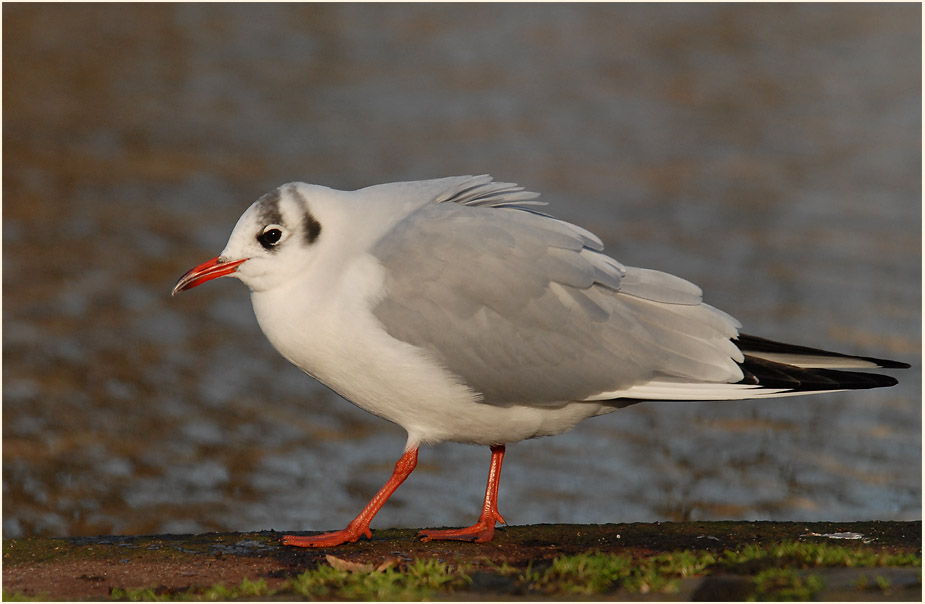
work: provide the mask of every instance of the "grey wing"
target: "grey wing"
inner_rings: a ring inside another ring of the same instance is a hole
[[[735,361],[742,361],[741,351],[729,340],[737,335],[738,324],[730,316],[701,303],[701,291],[691,283],[664,273],[624,266],[601,253],[601,240],[583,229],[524,208],[483,204],[440,203],[424,206],[405,219],[371,251],[385,267],[384,295],[372,310],[391,336],[423,348],[491,404],[551,404],[567,401],[592,399],[603,393],[623,390],[655,379],[681,382],[736,381],[743,377]]]

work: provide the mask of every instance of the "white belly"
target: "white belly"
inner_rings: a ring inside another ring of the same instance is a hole
[[[368,257],[363,261],[354,262],[340,280],[340,292],[331,292],[329,277],[325,291],[313,290],[310,280],[293,287],[252,293],[252,301],[259,324],[274,347],[291,362],[364,410],[402,426],[409,434],[408,446],[449,440],[483,445],[500,444],[566,431],[582,420],[598,413],[602,406],[597,403],[567,403],[557,407],[535,407],[527,405],[496,406],[478,402],[479,396],[465,385],[459,377],[439,365],[423,350],[389,336],[369,310],[381,282],[381,269],[374,259]]]

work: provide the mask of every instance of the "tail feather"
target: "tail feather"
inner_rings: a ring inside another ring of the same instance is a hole
[[[909,364],[879,358],[855,356],[818,349],[782,343],[743,334],[734,341],[744,354],[744,360],[739,365],[744,377],[735,383],[686,382],[675,379],[656,380],[621,390],[602,393],[587,400],[607,401],[611,407],[621,408],[644,401],[702,401],[758,399],[795,396],[805,394],[895,386],[899,382],[893,377],[876,373],[844,370],[877,368],[894,369],[908,368]]]

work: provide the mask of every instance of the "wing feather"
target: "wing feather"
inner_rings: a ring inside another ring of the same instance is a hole
[[[681,278],[655,270],[632,267],[628,269],[622,281],[620,291],[627,294],[658,302],[671,304],[700,305],[702,300],[702,292],[699,287]],[[722,319],[736,321],[727,315]]]
[[[505,205],[519,192],[504,184],[487,191],[488,184],[480,182],[412,212],[371,251],[385,267],[384,295],[372,311],[392,336],[424,349],[492,404],[549,404],[588,399],[602,392],[625,390],[663,375],[679,379],[704,376],[723,381],[742,379],[733,357],[741,353],[728,339],[736,334],[737,323],[728,316],[700,302],[700,289],[678,277],[627,267],[600,253],[601,241],[583,229],[543,215]]]
[[[657,271],[625,266],[604,254],[602,241],[589,231],[539,212],[537,196],[512,183],[495,183],[486,175],[376,186],[366,190],[387,200],[401,199],[405,215],[371,251],[384,267],[384,292],[371,310],[391,336],[422,348],[491,404],[556,404],[571,400],[606,401],[610,409],[645,400],[711,400],[777,397],[827,390],[889,386],[896,381],[888,376],[841,371],[832,368],[908,367],[902,363],[783,344],[737,333],[740,324],[731,316],[702,302],[700,288],[678,277]]]

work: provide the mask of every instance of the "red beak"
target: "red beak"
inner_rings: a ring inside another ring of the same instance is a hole
[[[245,259],[230,261],[222,261],[217,257],[195,267],[183,275],[178,281],[172,291],[171,295],[173,296],[180,292],[187,290],[213,279],[226,276],[235,272],[240,264],[249,259]]]

